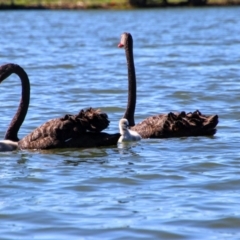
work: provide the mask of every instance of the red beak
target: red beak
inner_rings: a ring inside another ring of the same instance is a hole
[[[121,43],[119,43],[118,46],[120,48],[124,47],[125,46]]]

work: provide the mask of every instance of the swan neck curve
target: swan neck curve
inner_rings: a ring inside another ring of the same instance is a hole
[[[5,65],[0,67],[0,82],[1,82],[14,73],[19,76],[22,86],[22,92],[20,102],[17,111],[12,120],[6,132],[4,139],[7,140],[17,141],[19,140],[18,136],[18,132],[24,120],[28,110],[30,98],[30,86],[29,79],[27,74],[24,70],[23,68],[16,64],[7,64]]]
[[[126,43],[125,50],[127,62],[128,76],[128,102],[127,107],[125,113],[123,117],[124,118],[128,119],[129,125],[130,127],[135,125],[134,117],[136,102],[136,78],[134,61],[133,52],[133,41],[131,35],[128,35],[128,37]]]

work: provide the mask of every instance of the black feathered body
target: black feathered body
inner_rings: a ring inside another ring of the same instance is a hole
[[[41,149],[64,148],[79,148],[84,147],[82,148],[105,146],[113,145],[117,144],[120,134],[113,134],[101,133],[102,130],[108,127],[109,123],[107,114],[103,113],[99,110],[90,108],[86,110],[81,110],[79,114],[75,115],[66,115],[63,117],[50,120],[45,123],[37,128],[18,142],[19,149]]]
[[[181,137],[194,136],[213,135],[217,132],[215,128],[218,122],[218,118],[217,115],[207,116],[202,114],[198,111],[192,112],[186,114],[185,112],[177,113],[173,113],[171,112],[167,114],[161,114],[149,117],[132,127],[130,129],[135,131],[139,133],[142,138],[162,138]]]

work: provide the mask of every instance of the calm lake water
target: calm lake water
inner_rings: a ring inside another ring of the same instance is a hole
[[[50,119],[62,116],[67,113],[76,114],[80,109],[90,107],[100,108],[108,113],[111,124],[107,131],[111,133],[118,132],[118,122],[124,113],[127,101],[127,77],[126,62],[124,50],[116,48],[122,32],[127,31],[132,33],[134,40],[134,49],[138,86],[138,96],[136,114],[136,122],[154,114],[175,111],[193,111],[198,109],[205,114],[218,114],[220,119],[217,134],[213,137],[194,137],[173,139],[145,140],[135,144],[105,148],[56,150],[52,151],[19,151],[7,153],[0,153],[0,203],[1,239],[7,240],[26,239],[131,239],[240,239],[240,214],[239,210],[240,188],[240,155],[239,151],[240,133],[240,27],[239,7],[216,8],[184,8],[153,10],[121,11],[0,11],[1,32],[0,43],[0,64],[11,62],[21,65],[28,73],[31,83],[31,102],[26,119],[19,133],[20,138],[29,133],[35,128]],[[0,128],[0,139],[3,139],[8,125],[17,108],[21,90],[20,82],[17,76],[11,76],[0,85],[0,109],[1,113]]]

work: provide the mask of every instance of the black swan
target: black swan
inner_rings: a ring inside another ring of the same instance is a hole
[[[120,43],[119,43],[118,47],[122,48],[124,46],[126,55],[128,72],[128,102],[126,111],[123,117],[128,119],[129,123],[130,129],[135,131],[139,133],[142,138],[168,138],[173,137],[196,136],[210,136],[216,134],[216,127],[218,123],[218,115],[203,115],[197,110],[192,113],[186,113],[183,111],[179,113],[174,113],[162,114],[151,116],[147,118],[141,122],[135,125],[134,117],[136,101],[136,78],[134,61],[133,52],[133,40],[131,34],[126,32],[121,35]]]
[[[135,131],[127,129],[129,128],[129,124],[127,119],[123,118],[121,120],[120,118],[119,125],[119,129],[121,136],[118,141],[119,143],[122,142],[126,142],[139,141],[141,140],[141,136]]]
[[[120,136],[120,133],[112,134],[108,134],[100,131],[107,128],[110,122],[107,115],[99,110],[95,110],[91,108],[86,110],[82,110],[76,115],[66,115],[63,117],[50,120],[34,130],[34,131],[20,140],[18,137],[18,132],[24,120],[28,110],[30,95],[30,85],[27,73],[19,65],[10,63],[0,66],[0,83],[9,76],[14,73],[18,75],[22,83],[22,95],[18,109],[9,126],[5,135],[5,140],[0,142],[0,151],[13,150],[17,148],[22,149],[41,149],[64,148],[83,148],[116,145]]]

